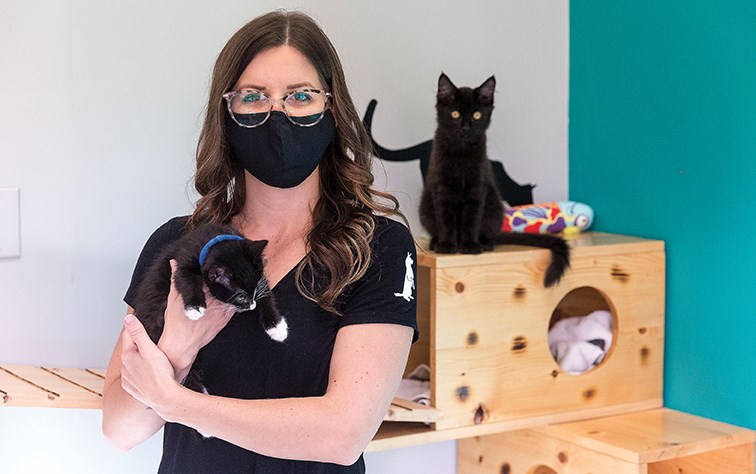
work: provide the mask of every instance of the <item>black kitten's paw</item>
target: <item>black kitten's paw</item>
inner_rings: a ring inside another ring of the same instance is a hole
[[[480,242],[481,247],[483,252],[486,252],[491,251],[494,249],[494,245],[493,241],[486,239],[482,238]]]
[[[460,252],[464,254],[479,254],[483,252],[483,248],[481,244],[475,243],[469,242],[471,243],[465,243],[460,246]]]
[[[436,253],[443,254],[448,254],[457,253],[458,248],[456,244],[450,242],[446,242],[438,241],[435,245],[434,250]]]
[[[188,318],[194,321],[199,319],[204,316],[205,308],[201,306],[185,306],[185,313]]]

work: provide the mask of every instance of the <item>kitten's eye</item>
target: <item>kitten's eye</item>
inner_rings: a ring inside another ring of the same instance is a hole
[[[474,120],[479,120],[482,116],[482,115],[479,111],[475,111],[472,116]]]
[[[451,117],[455,119],[458,119],[460,117],[460,113],[456,110],[451,112]]]

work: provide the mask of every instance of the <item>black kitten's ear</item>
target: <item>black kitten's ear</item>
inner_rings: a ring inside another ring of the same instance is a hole
[[[444,73],[441,73],[438,82],[438,86],[437,99],[444,100],[448,100],[453,99],[456,92],[457,88]]]
[[[267,240],[258,240],[256,241],[249,241],[249,245],[252,251],[258,254],[262,254],[262,253],[268,242]]]
[[[483,103],[487,105],[492,105],[494,98],[493,98],[496,82],[494,76],[490,76],[481,86],[479,86],[476,90],[479,100]]]
[[[230,287],[230,282],[232,275],[231,271],[227,267],[218,266],[216,267],[212,267],[208,272],[208,276],[209,280],[225,287]]]

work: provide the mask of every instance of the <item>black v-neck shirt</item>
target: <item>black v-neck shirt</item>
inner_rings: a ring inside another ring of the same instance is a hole
[[[255,311],[237,313],[212,341],[199,352],[195,364],[202,372],[202,380],[210,394],[241,399],[260,399],[321,396],[326,392],[331,357],[337,332],[342,327],[353,324],[388,323],[412,327],[417,340],[415,287],[416,259],[414,243],[406,227],[396,221],[376,216],[376,230],[371,244],[372,260],[367,273],[358,281],[346,288],[339,300],[340,317],[321,309],[318,305],[303,297],[297,289],[295,268],[282,278],[272,290],[278,308],[287,320],[289,334],[284,342],[273,341],[263,330]],[[277,459],[257,454],[217,438],[203,438],[193,429],[176,423],[166,423],[164,431],[163,455],[159,473],[365,473],[364,457],[351,466],[314,462]],[[145,244],[136,266],[124,302],[133,307],[135,291],[147,268],[165,245],[179,238],[183,233],[188,216],[173,218],[156,230]]]

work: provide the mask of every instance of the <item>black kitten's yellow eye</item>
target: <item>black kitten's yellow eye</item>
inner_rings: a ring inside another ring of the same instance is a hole
[[[482,115],[479,111],[475,111],[472,116],[474,120],[479,120],[482,116]]]
[[[455,119],[458,119],[460,117],[460,113],[456,110],[451,112],[451,117]]]

